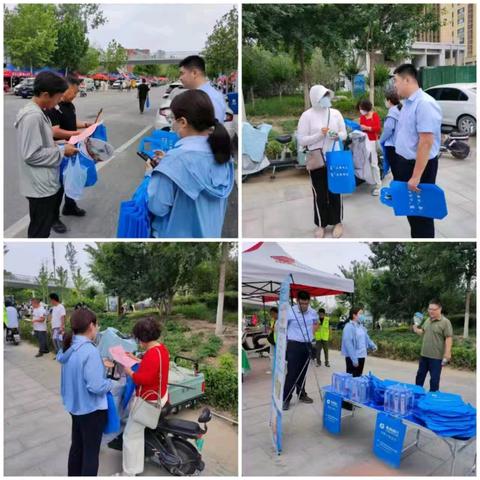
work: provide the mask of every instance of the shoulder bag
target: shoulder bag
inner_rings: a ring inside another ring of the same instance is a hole
[[[322,147],[317,149],[311,150],[307,150],[306,155],[307,153],[306,168],[309,171],[316,170],[325,167],[326,163],[325,164],[325,159],[323,151],[327,137],[326,134],[324,140]],[[328,110],[327,128],[329,127],[330,115],[330,107]]]
[[[134,421],[148,428],[153,429],[157,427],[160,416],[162,406],[161,401],[162,360],[160,350],[158,347],[157,352],[159,356],[159,391],[149,390],[142,394],[142,386],[140,386],[139,395],[135,400],[133,405],[131,414]],[[145,398],[153,393],[157,394],[157,401],[149,401]]]

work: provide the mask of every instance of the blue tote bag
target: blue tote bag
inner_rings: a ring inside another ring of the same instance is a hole
[[[131,200],[121,202],[117,230],[117,238],[151,238],[151,229],[150,216],[148,208],[148,186],[151,178],[146,176],[135,192]]]
[[[434,184],[418,184],[419,192],[414,192],[408,189],[408,182],[392,181],[389,187],[382,188],[380,194],[380,202],[386,205],[392,207],[396,216],[417,216],[436,219],[442,219],[446,217],[448,213],[445,194],[441,188]]]
[[[328,188],[331,193],[338,194],[349,194],[354,192],[356,187],[354,167],[352,152],[349,150],[343,150],[343,144],[341,140],[338,140],[340,148],[340,150],[335,150],[336,140],[334,143],[331,151],[326,153],[326,160],[327,174]]]
[[[104,429],[103,433],[106,434],[117,433],[120,429],[120,418],[118,414],[114,399],[112,394],[109,391],[107,394],[107,408],[108,406],[107,415],[107,423]]]
[[[107,130],[106,126],[102,123],[98,125],[93,133],[90,137],[91,138],[95,138],[107,142]]]

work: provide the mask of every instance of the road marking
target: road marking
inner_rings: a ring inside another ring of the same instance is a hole
[[[110,159],[104,162],[101,162],[97,167],[97,172],[99,171],[107,165],[119,154],[123,152],[127,149],[136,141],[152,128],[152,126],[146,126],[146,127],[115,150],[114,153]],[[4,239],[8,239],[17,237],[22,231],[27,229],[30,221],[29,215],[27,214],[9,227],[4,231]]]

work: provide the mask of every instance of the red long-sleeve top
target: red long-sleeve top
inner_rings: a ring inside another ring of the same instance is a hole
[[[136,396],[140,396],[146,400],[157,401],[160,377],[160,359],[158,353],[160,351],[161,361],[161,397],[164,397],[167,392],[169,365],[169,353],[165,345],[161,344],[147,350],[143,358],[137,371],[133,373],[132,378],[136,386]],[[152,392],[146,395],[147,390]]]
[[[378,140],[381,132],[381,120],[377,112],[373,112],[373,116],[369,119],[364,115],[360,115],[360,124],[365,126],[372,127],[372,130],[365,132],[370,140],[374,141]]]

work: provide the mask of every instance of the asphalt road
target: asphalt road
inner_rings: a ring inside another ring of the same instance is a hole
[[[75,99],[78,120],[93,121],[99,109],[103,107],[103,119],[108,128],[109,142],[114,146],[116,153],[113,159],[99,168],[99,180],[94,187],[86,189],[84,197],[77,203],[88,212],[84,218],[61,217],[69,230],[65,235],[58,235],[52,232],[52,237],[61,238],[115,238],[120,201],[128,200],[144,176],[144,163],[135,153],[141,138],[148,135],[152,128],[158,106],[165,87],[158,87],[151,90],[151,109],[140,115],[135,91],[123,92],[115,90],[88,93],[87,97]],[[18,159],[14,123],[17,113],[27,101],[12,95],[4,95],[4,102],[4,223],[5,238],[26,237],[26,229],[28,225],[28,203],[19,191],[19,180]],[[238,198],[236,187],[230,199],[225,222],[223,236],[230,238],[237,238],[237,218]]]

